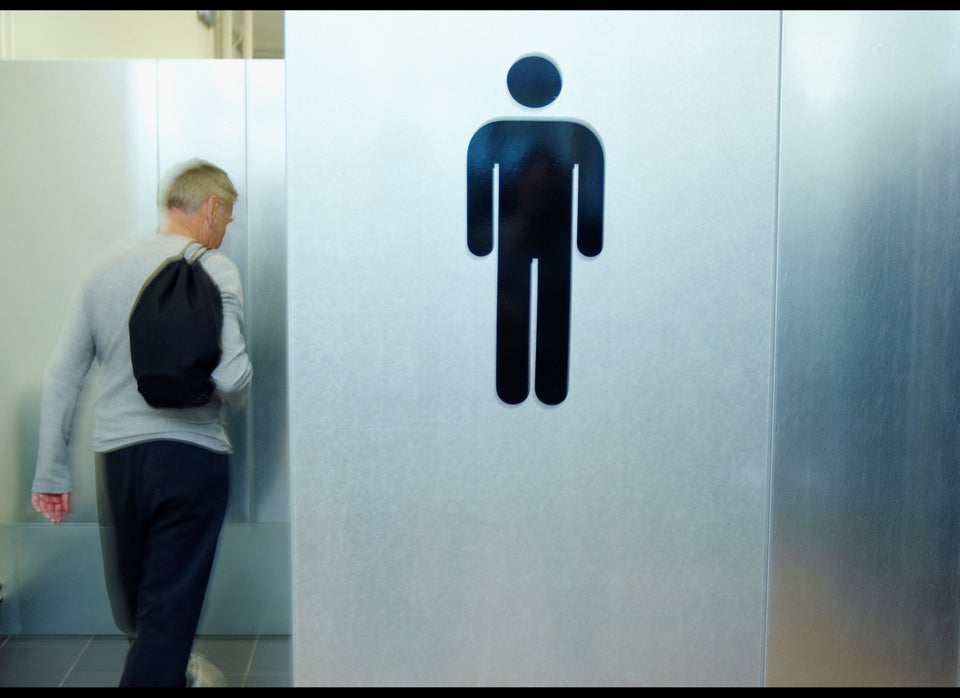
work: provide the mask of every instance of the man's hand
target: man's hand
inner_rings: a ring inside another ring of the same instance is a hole
[[[54,494],[50,493],[32,493],[31,502],[35,510],[40,513],[51,522],[57,525],[61,523],[64,515],[70,513],[70,493],[64,493]]]

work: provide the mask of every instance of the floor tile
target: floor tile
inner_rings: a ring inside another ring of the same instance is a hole
[[[275,673],[259,673],[251,672],[247,677],[243,687],[293,687],[291,672]]]
[[[117,687],[129,643],[123,635],[39,636],[0,635],[0,687],[71,687],[104,688]],[[292,687],[292,646],[290,636],[200,636],[194,646],[194,650],[203,654],[223,672],[230,687]]]
[[[234,638],[211,636],[197,638],[193,651],[202,655],[224,673],[238,673],[242,675],[248,672],[256,643],[256,638]]]
[[[262,636],[258,639],[252,662],[250,666],[250,672],[274,672],[281,671],[292,672],[292,648],[289,638],[281,637]]]
[[[113,671],[118,678],[122,671],[129,644],[127,638],[123,636],[95,636],[82,652],[77,661],[74,671],[87,671],[98,672]]]
[[[74,671],[61,683],[62,687],[71,688],[78,688],[82,687],[91,688],[117,688],[119,683],[120,672],[102,671]]]
[[[82,650],[89,642],[89,637],[59,636],[42,637],[38,636],[12,637],[7,641],[0,652],[0,682],[5,686],[21,685],[28,686],[58,686],[74,665]],[[20,685],[13,681],[25,681]]]

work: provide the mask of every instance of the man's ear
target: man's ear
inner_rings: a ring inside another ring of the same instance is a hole
[[[203,209],[203,219],[205,224],[212,225],[215,223],[220,204],[219,200],[215,197],[211,196],[204,202]]]

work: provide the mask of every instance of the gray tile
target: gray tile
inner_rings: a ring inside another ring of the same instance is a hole
[[[203,655],[219,669],[223,674],[238,673],[242,675],[246,673],[250,665],[256,641],[256,637],[200,636],[194,643],[193,651]]]
[[[114,687],[118,684],[128,644],[123,635],[69,636],[41,635],[30,636],[0,635],[0,687],[82,687],[93,688]],[[291,636],[200,636],[195,643],[194,650],[203,654],[224,672],[230,687],[292,687]]]
[[[17,636],[10,639],[5,643],[0,651],[0,680],[6,686],[20,685],[39,686],[58,686],[65,677],[90,639],[88,637],[72,636]],[[16,680],[28,681],[22,684],[10,683]]]
[[[240,688],[245,686],[245,672],[224,672],[225,679],[226,679],[228,688]]]
[[[78,687],[99,688],[115,688],[119,686],[120,673],[108,671],[72,671],[62,685],[63,687],[72,688]]]
[[[252,672],[247,675],[244,687],[293,687],[292,676],[289,672]]]
[[[113,672],[119,677],[122,671],[129,645],[128,639],[124,636],[95,636],[79,656],[74,671]]]
[[[250,672],[292,672],[292,651],[290,638],[285,636],[263,636],[258,639],[253,659],[250,668]]]
[[[49,675],[38,675],[35,673],[11,672],[0,670],[0,687],[8,688],[19,687],[29,688],[34,687],[60,687],[62,677]]]

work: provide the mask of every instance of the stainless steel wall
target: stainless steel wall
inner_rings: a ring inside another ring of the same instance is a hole
[[[772,685],[956,685],[957,675],[958,585],[958,398],[960,394],[960,254],[956,225],[960,217],[960,54],[960,15],[956,12],[789,12],[783,20],[782,120],[771,537],[766,681]]]
[[[286,22],[291,152],[291,333],[294,542],[295,673],[300,684],[525,684],[956,685],[958,643],[957,304],[960,141],[958,134],[958,12],[789,12],[291,13]],[[539,118],[511,101],[503,77],[517,57],[540,51],[558,62],[564,86],[548,118],[580,120],[600,135],[606,156],[604,249],[596,259],[574,256],[569,397],[559,406],[501,404],[494,393],[495,267],[465,252],[466,148],[475,131],[490,120]]]
[[[286,19],[290,209],[290,310],[295,672],[297,684],[754,685],[762,682],[768,491],[780,19],[779,12],[612,12],[291,12]],[[604,145],[604,247],[593,259],[573,250],[569,394],[560,405],[503,403],[495,390],[496,254],[476,258],[467,248],[467,150],[474,133],[490,120],[507,118],[571,120],[588,124]],[[507,73],[517,59],[532,52],[549,54],[563,75],[560,96],[542,111],[519,106],[507,89]]]
[[[115,633],[103,588],[89,430],[91,414],[89,389],[78,415],[78,439],[73,449],[76,483],[73,514],[61,528],[48,525],[29,506],[29,489],[36,457],[36,422],[43,369],[58,334],[66,298],[74,292],[84,267],[105,244],[119,237],[154,234],[157,225],[156,188],[159,175],[177,160],[200,156],[225,167],[238,187],[240,201],[223,248],[238,264],[245,290],[248,347],[257,370],[248,407],[231,424],[236,445],[228,516],[201,630],[207,633],[290,632],[289,519],[286,387],[286,250],[284,66],[281,61],[169,61],[0,62],[0,233],[7,252],[0,262],[7,292],[0,304],[0,323],[5,329],[2,375],[2,464],[5,486],[0,493],[0,582],[4,583],[0,632],[43,633]]]

